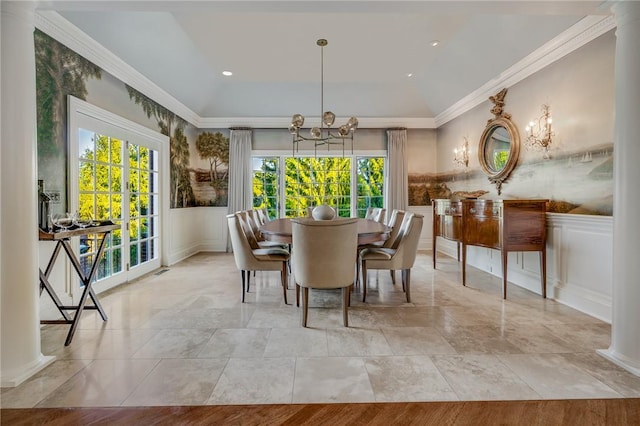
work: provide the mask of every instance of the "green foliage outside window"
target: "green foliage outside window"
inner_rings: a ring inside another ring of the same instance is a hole
[[[351,217],[352,158],[327,157],[323,158],[291,157],[284,160],[285,217],[294,217],[305,216],[307,208],[323,204],[327,204],[335,208],[340,217]],[[356,161],[356,205],[358,217],[364,217],[367,207],[384,207],[384,158],[358,157]],[[271,218],[278,217],[280,205],[279,194],[280,171],[278,157],[255,157],[253,161],[253,208],[267,208]]]

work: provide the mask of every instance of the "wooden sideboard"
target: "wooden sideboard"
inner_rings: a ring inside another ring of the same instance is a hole
[[[445,199],[437,199],[433,201],[433,227],[432,238],[433,268],[436,269],[436,245],[437,237],[439,236],[457,243],[457,259],[460,260],[460,244],[462,240],[462,202]]]
[[[500,250],[501,254],[503,282],[503,299],[507,294],[507,257],[509,251],[536,251],[540,252],[541,288],[542,297],[546,299],[546,209],[548,200],[496,200],[469,199],[459,201],[433,200],[433,255],[435,269],[436,241],[438,236],[452,240],[462,244],[462,284],[466,286],[466,264],[467,246],[471,245]]]

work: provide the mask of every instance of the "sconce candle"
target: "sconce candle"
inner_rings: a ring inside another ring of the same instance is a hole
[[[533,150],[543,151],[543,158],[547,159],[551,158],[549,152],[552,141],[552,137],[555,135],[552,130],[552,118],[549,111],[549,105],[543,104],[541,108],[543,114],[536,120],[531,122],[525,128],[527,135],[525,142],[526,148]]]

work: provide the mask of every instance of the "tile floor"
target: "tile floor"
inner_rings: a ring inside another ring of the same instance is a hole
[[[610,326],[565,306],[511,285],[507,302],[501,299],[501,280],[469,267],[468,287],[461,287],[457,261],[444,257],[434,272],[429,253],[420,253],[412,274],[412,304],[406,303],[400,285],[392,286],[388,271],[370,271],[367,304],[360,302],[360,292],[353,293],[349,328],[342,328],[339,291],[311,291],[308,329],[300,328],[300,312],[294,305],[284,305],[277,272],[258,273],[245,304],[240,303],[240,277],[231,255],[203,253],[189,258],[159,275],[152,274],[99,296],[110,319],[104,323],[95,312],[85,311],[80,328],[69,348],[62,345],[69,326],[51,325],[42,328],[42,353],[58,357],[53,364],[18,387],[1,389],[1,407],[72,407],[400,401],[488,400],[640,397],[640,380],[597,355],[594,350],[609,347]],[[288,300],[296,300],[291,289]]]

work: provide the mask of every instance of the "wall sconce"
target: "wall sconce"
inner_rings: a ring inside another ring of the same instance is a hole
[[[468,140],[465,136],[463,141],[465,141],[463,145],[454,149],[454,154],[453,163],[458,167],[468,168],[469,157],[469,153]]]
[[[526,147],[532,150],[543,151],[543,158],[548,159],[550,158],[549,152],[552,141],[552,137],[555,135],[552,131],[552,119],[549,110],[550,109],[549,105],[543,104],[541,108],[542,114],[536,121],[532,121],[525,128],[527,136],[525,142]]]

